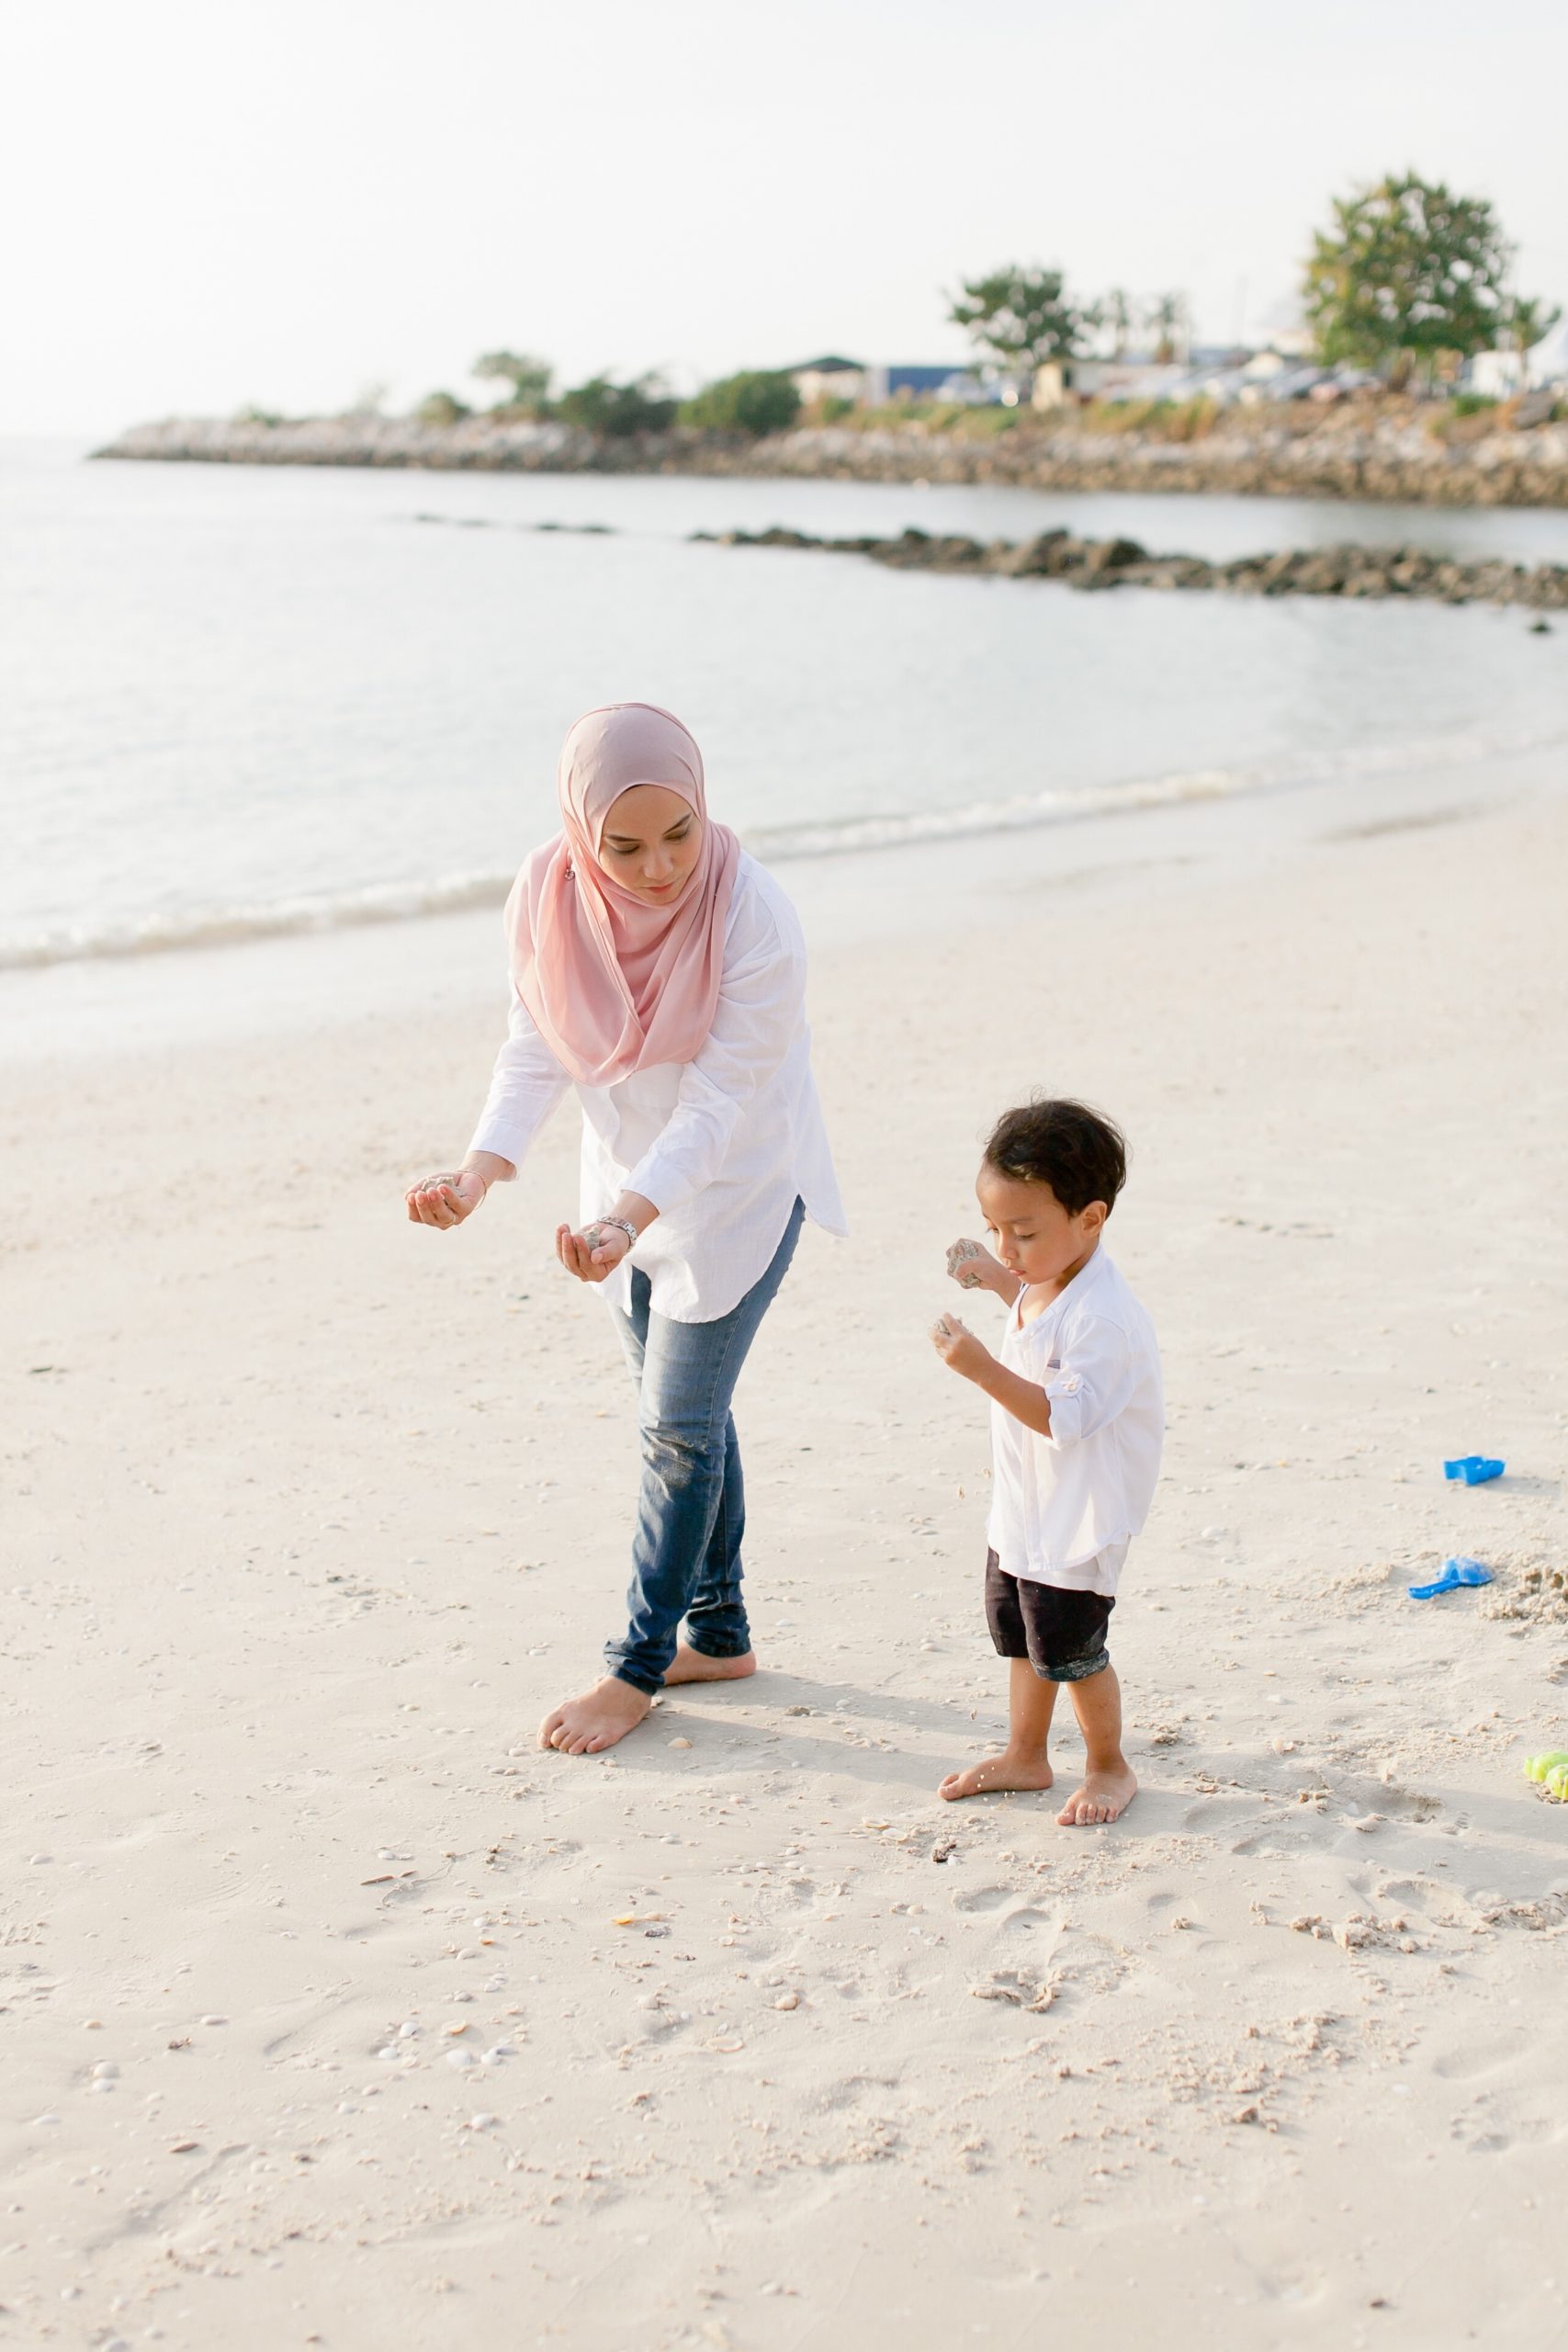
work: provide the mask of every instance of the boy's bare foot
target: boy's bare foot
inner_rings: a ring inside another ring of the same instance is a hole
[[[1091,1826],[1109,1823],[1120,1817],[1136,1793],[1138,1785],[1132,1769],[1124,1764],[1118,1770],[1087,1772],[1082,1783],[1069,1797],[1056,1817],[1059,1826]]]
[[[675,1657],[665,1675],[666,1686],[681,1683],[738,1679],[750,1676],[758,1669],[754,1652],[749,1651],[741,1656],[720,1657],[703,1653],[682,1642],[678,1646]]]
[[[654,1702],[649,1695],[615,1676],[601,1679],[592,1688],[553,1710],[540,1724],[538,1746],[571,1755],[598,1753],[615,1745],[646,1718]]]
[[[984,1793],[1010,1791],[1039,1792],[1052,1787],[1055,1773],[1047,1761],[1024,1756],[1015,1756],[1010,1751],[948,1775],[939,1785],[938,1795],[950,1802]]]

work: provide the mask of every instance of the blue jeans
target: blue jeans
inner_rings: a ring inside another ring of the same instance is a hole
[[[613,1308],[629,1368],[638,1385],[642,1469],[626,1637],[606,1644],[605,1659],[611,1673],[649,1694],[659,1690],[674,1656],[682,1618],[691,1647],[716,1657],[743,1657],[751,1644],[740,1592],[744,1502],[741,1462],[729,1403],[748,1351],[791,1262],[805,1216],[797,1199],[772,1263],[733,1310],[713,1322],[680,1322],[651,1313],[649,1278],[633,1269],[630,1313]]]

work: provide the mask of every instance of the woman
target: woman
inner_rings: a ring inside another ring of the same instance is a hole
[[[545,1119],[574,1084],[584,1112],[581,1227],[557,1228],[559,1262],[580,1281],[604,1284],[639,1395],[642,1470],[626,1634],[606,1645],[607,1675],[545,1718],[539,1744],[573,1755],[605,1750],[642,1721],[666,1682],[742,1678],[756,1669],[740,1589],[744,1487],[729,1400],[749,1348],[790,1263],[805,1216],[839,1235],[846,1229],[809,1061],[803,941],[793,907],[776,883],[706,811],[701,752],[671,713],[629,702],[589,712],[569,733],[557,774],[563,830],[525,864],[505,910],[515,999],[489,1098],[462,1170],[428,1178],[406,1194],[410,1218],[442,1230],[464,1221],[496,1182],[512,1180]]]

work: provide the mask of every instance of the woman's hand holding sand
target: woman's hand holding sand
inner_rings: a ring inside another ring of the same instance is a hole
[[[565,1269],[583,1282],[596,1283],[604,1281],[627,1253],[632,1245],[620,1227],[592,1224],[577,1233],[564,1223],[556,1228],[557,1255]]]
[[[478,1149],[469,1152],[461,1169],[433,1175],[408,1189],[404,1195],[409,1219],[443,1231],[461,1223],[480,1204],[493,1182],[511,1180],[516,1172],[513,1163],[495,1153]]]
[[[474,1170],[463,1170],[428,1177],[408,1190],[405,1200],[410,1219],[437,1229],[447,1229],[463,1222],[482,1203],[489,1187],[484,1178]]]
[[[626,1257],[637,1238],[656,1221],[659,1213],[653,1203],[638,1193],[624,1193],[603,1216],[577,1230],[563,1223],[556,1230],[556,1250],[561,1265],[576,1278],[590,1283],[603,1283]]]

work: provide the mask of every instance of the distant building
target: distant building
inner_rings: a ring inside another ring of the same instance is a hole
[[[1467,389],[1486,399],[1500,400],[1512,396],[1521,389],[1525,374],[1525,355],[1516,350],[1485,350],[1472,356],[1464,372]]]
[[[859,404],[867,399],[867,379],[878,373],[863,363],[830,354],[786,370],[804,404],[809,406],[828,399],[847,400]]]
[[[932,364],[891,364],[880,371],[885,380],[884,401],[935,401],[973,405],[994,404],[1000,395],[996,388],[984,382],[973,370],[945,363]]]
[[[1080,356],[1042,363],[1033,372],[1032,404],[1037,410],[1056,409],[1074,401],[1107,397],[1122,399],[1145,396],[1180,372],[1178,368],[1130,355],[1119,359]]]
[[[1568,384],[1568,315],[1558,321],[1546,335],[1526,353],[1526,376],[1529,386],[1539,389]]]
[[[1314,357],[1317,346],[1315,330],[1303,322],[1269,324],[1266,321],[1263,331],[1263,348],[1280,355],[1284,360],[1299,365],[1310,363]]]
[[[1033,371],[1031,403],[1035,410],[1045,411],[1062,407],[1079,395],[1091,395],[1099,390],[1099,372],[1103,364],[1095,360],[1068,360],[1043,361]]]
[[[1467,390],[1485,398],[1501,401],[1531,391],[1546,391],[1568,384],[1568,323],[1561,323],[1529,350],[1492,349],[1474,354],[1466,364],[1462,378]]]
[[[1078,356],[1043,364],[1034,373],[1032,405],[1044,412],[1075,402],[1184,401],[1204,397],[1224,404],[1305,397],[1329,371],[1302,364],[1276,347],[1252,352],[1237,346],[1199,346],[1188,361],[1160,361],[1147,355],[1127,354],[1121,357]]]
[[[824,400],[847,400],[864,407],[880,407],[891,401],[940,401],[978,405],[995,401],[1000,394],[972,371],[952,364],[868,364],[834,355],[815,359],[786,371],[807,407]]]

